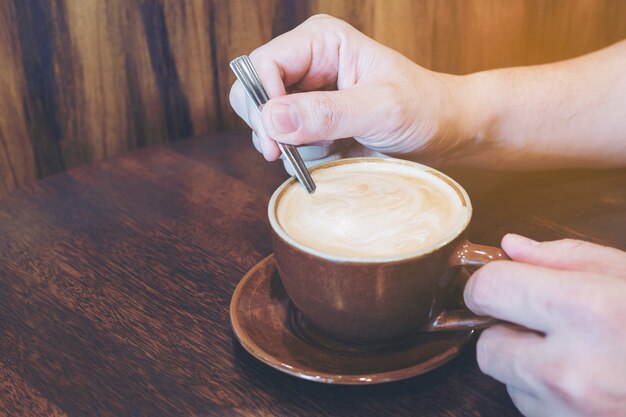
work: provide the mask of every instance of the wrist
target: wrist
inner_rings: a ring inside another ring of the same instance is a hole
[[[450,76],[450,105],[453,110],[451,135],[455,137],[447,139],[456,144],[446,161],[452,163],[481,158],[476,154],[482,154],[492,149],[497,138],[497,127],[501,118],[500,113],[503,107],[501,101],[498,99],[501,89],[498,85],[499,81],[494,77],[492,72],[481,72],[460,76]]]

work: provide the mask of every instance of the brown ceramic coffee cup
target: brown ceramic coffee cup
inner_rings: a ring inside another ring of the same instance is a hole
[[[275,191],[269,203],[268,212],[271,225],[274,253],[282,283],[296,308],[313,324],[328,334],[342,340],[357,343],[377,343],[403,337],[417,331],[446,331],[482,328],[494,324],[494,319],[475,315],[466,309],[453,310],[448,307],[459,304],[457,287],[458,269],[463,266],[477,267],[493,260],[509,259],[500,248],[472,244],[466,239],[466,230],[471,219],[472,207],[466,191],[457,183],[443,173],[422,165],[402,160],[377,158],[355,158],[335,161],[319,165],[311,170],[314,176],[316,171],[342,164],[365,162],[380,164],[395,164],[418,169],[444,183],[452,190],[463,210],[454,229],[428,248],[405,255],[380,259],[340,256],[314,250],[295,240],[282,227],[277,215],[283,193],[291,186],[300,187],[294,178],[289,179]]]

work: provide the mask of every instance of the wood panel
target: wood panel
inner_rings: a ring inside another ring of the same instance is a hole
[[[347,20],[360,30],[382,43],[399,51],[419,64],[435,70],[453,73],[467,73],[497,67],[543,63],[573,57],[613,43],[626,37],[626,0],[462,0],[394,0],[390,1],[370,0],[312,0],[309,8],[310,12],[326,13]]]
[[[546,62],[578,55],[609,44],[626,36],[626,0],[260,0],[108,0],[8,0],[0,2],[0,194],[43,177],[92,160],[109,157],[135,148],[231,127],[240,124],[228,105],[228,91],[233,79],[227,65],[229,60],[252,49],[303,21],[309,15],[321,12],[343,18],[367,34],[401,52],[423,66],[452,73],[466,73],[488,68]]]

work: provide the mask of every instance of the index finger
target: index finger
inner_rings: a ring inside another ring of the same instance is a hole
[[[270,98],[286,95],[286,87],[296,84],[302,89],[308,91],[318,89],[336,81],[339,69],[339,50],[341,42],[340,33],[351,27],[346,23],[329,16],[318,15],[312,17],[294,29],[275,38],[266,44],[253,51],[250,56]]]
[[[547,334],[552,330],[579,318],[589,299],[589,294],[593,292],[592,285],[598,282],[587,273],[556,270],[532,265],[508,261],[497,261],[483,266],[469,280],[464,291],[466,305],[475,313],[490,316],[524,326]]]

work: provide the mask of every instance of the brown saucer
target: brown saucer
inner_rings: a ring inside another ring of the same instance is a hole
[[[280,280],[273,255],[269,255],[253,267],[242,279],[235,290],[230,305],[230,316],[234,332],[243,347],[256,358],[274,368],[294,376],[313,381],[334,384],[374,384],[399,380],[423,374],[444,364],[458,355],[464,345],[471,341],[474,331],[425,333],[420,332],[403,340],[374,346],[353,345],[333,339],[315,328],[294,308]]]

